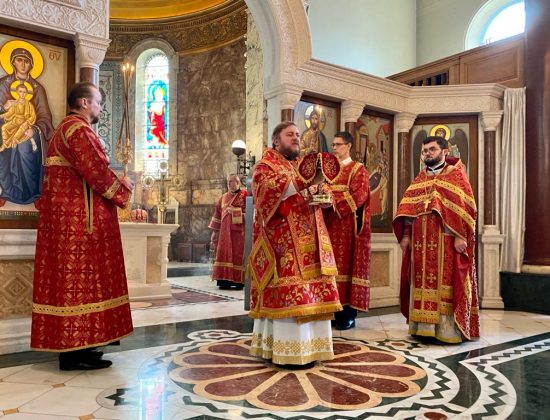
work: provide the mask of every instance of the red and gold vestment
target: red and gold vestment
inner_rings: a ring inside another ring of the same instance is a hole
[[[130,334],[133,329],[130,311],[124,261],[116,206],[123,207],[130,197],[132,191],[125,181],[121,181],[109,167],[109,163],[98,138],[85,118],[78,115],[70,115],[63,120],[51,139],[47,154],[42,196],[38,203],[39,217],[34,276],[31,347],[36,350],[64,352],[107,344]]]
[[[351,162],[342,168],[341,174],[330,185],[333,197],[333,208],[323,210],[326,225],[328,229],[338,269],[337,284],[341,303],[363,311],[368,311],[370,287],[369,279],[371,240],[369,199],[369,174],[363,165],[357,162]]]
[[[411,230],[410,252],[404,253],[401,276],[401,311],[408,321],[431,324],[438,324],[442,316],[452,316],[456,325],[467,339],[479,338],[479,327],[477,285],[475,266],[475,224],[477,213],[474,196],[463,165],[460,160],[447,156],[446,160],[447,164],[438,175],[428,176],[426,169],[422,170],[407,189],[397,211],[393,224],[394,231],[398,241],[402,240],[408,218],[414,218]],[[455,236],[465,240],[468,247],[464,253],[458,253],[454,247]]]
[[[216,206],[215,212],[209,224],[209,228],[218,232],[218,240],[216,244],[215,258],[212,270],[212,280],[225,280],[237,283],[244,283],[243,257],[244,253],[244,216],[246,203],[247,191],[242,189],[235,193],[227,192],[221,197]]]
[[[256,213],[254,225],[254,243],[250,258],[250,270],[252,279],[250,316],[254,318],[276,319],[298,317],[298,322],[306,322],[312,320],[331,319],[333,313],[342,309],[334,277],[337,271],[329,235],[323,220],[321,209],[307,204],[301,194],[297,193],[283,200],[289,188],[293,188],[298,192],[310,185],[315,175],[317,154],[307,155],[299,161],[287,161],[283,155],[273,149],[267,149],[254,171],[252,184]]]

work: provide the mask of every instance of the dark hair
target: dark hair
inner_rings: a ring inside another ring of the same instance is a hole
[[[353,146],[354,141],[353,137],[349,132],[345,131],[339,131],[341,132],[337,132],[334,136],[335,137],[341,138],[346,144],[352,144]]]
[[[441,149],[448,149],[449,147],[448,142],[445,138],[438,136],[430,136],[425,139],[422,142],[424,145],[435,141],[439,145]]]
[[[78,103],[78,99],[85,98],[90,100],[93,96],[93,90],[98,88],[96,85],[90,82],[78,82],[70,88],[67,99],[68,107],[71,109],[80,109],[80,105]]]
[[[294,122],[290,121],[285,121],[280,123],[274,128],[272,135],[272,141],[273,143],[275,139],[279,138],[282,131],[283,130],[288,127],[297,125]]]

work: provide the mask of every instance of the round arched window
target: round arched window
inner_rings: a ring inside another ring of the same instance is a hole
[[[487,44],[518,34],[523,33],[525,28],[525,15],[524,2],[523,1],[504,7],[490,22],[487,27],[483,36],[483,44]]]

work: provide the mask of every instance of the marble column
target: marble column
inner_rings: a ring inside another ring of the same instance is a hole
[[[397,151],[397,202],[399,202],[403,196],[405,191],[410,184],[412,179],[411,162],[411,150],[410,131],[416,119],[417,115],[412,113],[404,112],[396,115],[395,118],[395,124],[398,138]]]
[[[110,43],[109,39],[95,37],[79,33],[75,35],[74,43],[76,47],[77,65],[79,69],[79,81],[86,81],[91,82],[97,85],[99,81],[99,67],[104,59],[106,51]]]
[[[355,135],[356,127],[356,123],[360,116],[362,115],[365,105],[363,102],[355,100],[347,100],[342,103],[342,117],[344,124],[344,130],[348,132],[353,136],[355,144],[351,151],[351,155],[352,159],[357,160],[358,153],[360,146],[356,141],[357,140]]]
[[[480,258],[479,267],[480,304],[482,308],[503,308],[504,304],[500,292],[500,248],[504,239],[497,225],[496,208],[497,187],[496,168],[496,151],[497,129],[500,124],[503,112],[498,110],[490,112],[483,112],[480,116],[480,121],[484,132],[483,155],[484,164],[483,177],[483,220],[480,240],[481,244],[478,248]]]
[[[268,145],[271,146],[271,134],[276,125],[283,121],[294,121],[294,107],[301,97],[303,92],[301,88],[293,85],[281,85],[265,92],[265,97],[267,101],[268,125],[268,130],[269,136],[268,141]]]
[[[526,168],[526,221],[524,266],[522,271],[544,274],[550,274],[550,222],[548,218],[550,211],[550,159],[550,126],[549,122],[550,109],[550,2],[546,0],[525,0],[526,23],[525,32],[525,56],[524,61],[526,88],[526,149],[531,152]]]

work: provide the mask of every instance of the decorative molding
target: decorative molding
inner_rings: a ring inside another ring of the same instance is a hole
[[[100,65],[104,60],[105,54],[111,40],[96,37],[80,33],[75,36],[76,53],[77,57],[77,65],[81,68],[92,68],[98,71]]]
[[[16,316],[27,316],[31,313],[32,307],[32,295],[34,268],[34,260],[0,261],[0,277],[2,281],[0,284],[0,318],[2,320]]]
[[[84,8],[84,0],[50,0],[46,1],[26,0],[0,0],[0,16],[11,20],[19,26],[26,26],[39,32],[41,27],[49,32],[56,34],[62,33],[69,34],[83,33],[102,38],[108,38],[108,0],[87,0]]]
[[[545,275],[550,275],[550,266],[522,264],[521,268],[521,272],[524,273],[534,274]]]
[[[287,84],[289,85],[279,86],[268,91],[264,91],[264,96],[268,101],[274,99],[279,102],[280,110],[287,109],[294,109],[295,105],[300,99],[304,90],[298,86]]]
[[[408,133],[412,127],[417,117],[417,115],[413,113],[407,112],[404,112],[396,114],[395,119],[395,126],[398,133],[406,132]]]
[[[344,123],[351,122],[355,123],[359,118],[362,114],[365,107],[365,105],[363,102],[355,100],[346,100],[342,102],[341,108],[342,116]]]
[[[110,32],[112,43],[107,53],[109,59],[121,58],[127,55],[133,46],[149,38],[159,38],[167,42],[180,54],[187,54],[205,51],[223,46],[238,40],[247,33],[247,9],[243,0],[231,3],[224,3],[208,12],[202,12],[174,18],[158,19],[149,21],[121,20],[112,20],[110,26]]]
[[[73,7],[74,8],[82,10],[83,9],[85,0],[43,0],[47,2],[59,4],[63,6]]]
[[[484,131],[496,131],[498,126],[499,126],[503,115],[503,110],[497,111],[488,111],[480,113],[480,120]]]
[[[34,259],[35,255],[35,251],[37,232],[35,229],[0,229],[0,260],[9,260]]]
[[[0,325],[0,355],[29,351],[30,351],[30,342],[31,320],[30,313],[25,316],[16,318],[3,319]]]

